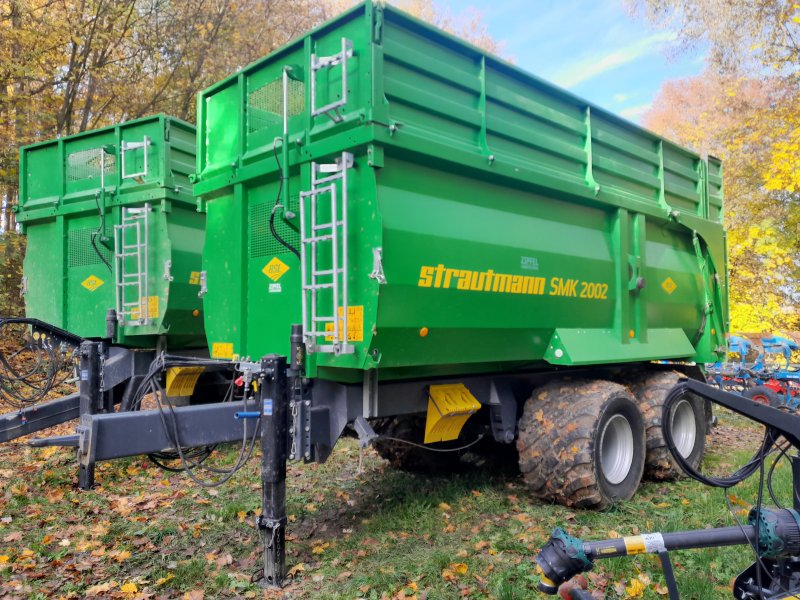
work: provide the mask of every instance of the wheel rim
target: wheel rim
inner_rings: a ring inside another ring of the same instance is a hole
[[[633,432],[630,423],[622,414],[616,414],[606,423],[601,436],[600,444],[601,452],[600,461],[603,474],[608,482],[614,485],[621,483],[628,476],[633,462],[634,448]]]
[[[769,398],[765,395],[760,393],[757,393],[751,397],[752,400],[756,402],[768,405],[770,404]]]
[[[678,451],[682,457],[688,458],[694,449],[696,441],[696,421],[693,406],[688,400],[682,399],[676,405],[671,417],[671,428],[673,440]]]

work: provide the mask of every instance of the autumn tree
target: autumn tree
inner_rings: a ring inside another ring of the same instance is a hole
[[[678,31],[679,41],[683,49],[707,46],[709,50],[708,63],[721,72],[734,73],[767,67],[775,74],[796,76],[800,67],[800,3],[783,0],[625,0],[634,13],[644,17],[659,27],[665,27]]]
[[[21,316],[24,311],[21,293],[22,261],[26,238],[14,232],[0,233],[0,316]]]
[[[16,203],[18,148],[23,144],[69,134],[159,112],[194,121],[196,94],[203,89],[354,4],[344,0],[0,0],[0,208],[0,227],[13,228],[12,206]],[[457,17],[432,0],[407,0],[397,3],[418,16],[493,51],[497,48],[476,12]]]
[[[15,227],[13,208],[17,203],[19,146],[161,112],[194,122],[197,93],[356,3],[349,0],[0,0],[0,233],[7,232],[2,249],[7,260],[24,246],[12,240]],[[488,50],[498,50],[477,13],[469,12],[457,17],[434,0],[400,0],[400,7]]]
[[[679,50],[695,47],[707,49],[707,69],[701,76],[664,84],[645,120],[645,125],[702,153],[711,153],[723,158],[729,253],[732,329],[740,331],[762,332],[800,329],[800,287],[800,139],[800,4],[774,0],[627,0],[636,13],[650,20],[655,26],[672,28],[678,32]]]

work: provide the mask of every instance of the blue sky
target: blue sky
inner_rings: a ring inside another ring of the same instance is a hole
[[[583,98],[637,122],[649,107],[662,83],[667,80],[697,75],[703,68],[702,52],[675,53],[675,32],[654,29],[646,22],[630,15],[622,0],[469,0],[449,4],[456,15],[459,7],[472,6],[481,13],[491,35],[503,44],[503,54],[523,69],[571,91]]]

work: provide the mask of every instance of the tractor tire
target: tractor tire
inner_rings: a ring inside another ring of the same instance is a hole
[[[679,381],[681,374],[670,371],[648,372],[629,382],[628,386],[636,397],[645,422],[647,450],[644,477],[656,481],[674,480],[684,477],[684,473],[673,457],[664,439],[662,427],[664,401],[671,390]],[[694,468],[699,468],[705,452],[706,435],[709,421],[704,400],[692,394],[687,394],[673,407],[671,413],[673,438],[682,456]]]
[[[385,439],[380,437],[374,442],[373,446],[381,458],[385,459],[395,468],[412,473],[431,474],[444,474],[456,471],[460,465],[460,456],[458,452],[443,452],[433,451],[397,440],[404,440],[422,445],[424,441],[425,423],[425,417],[418,415],[404,415],[377,421],[372,424],[375,431],[379,436],[385,436],[396,439]],[[448,444],[439,443],[430,447],[438,449],[446,449]],[[458,441],[449,443],[450,447],[456,447],[462,443]]]
[[[645,459],[645,431],[642,416],[630,391],[624,386],[606,380],[566,381],[549,383],[535,391],[525,405],[519,424],[518,448],[523,479],[534,496],[548,502],[556,502],[570,507],[604,509],[617,502],[631,498],[639,487]]]
[[[768,387],[762,385],[753,387],[743,392],[743,396],[759,403],[765,404],[772,407],[781,407],[783,403],[780,396],[773,390]]]

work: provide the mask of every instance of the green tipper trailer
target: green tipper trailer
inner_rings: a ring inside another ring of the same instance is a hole
[[[203,269],[207,272],[206,323],[210,346],[219,357],[287,354],[290,323],[305,323],[309,375],[358,382],[366,371],[377,369],[382,379],[509,370],[536,364],[566,366],[666,359],[712,361],[723,347],[727,318],[720,162],[706,160],[395,10],[365,3],[200,94],[196,192],[209,216]],[[348,341],[325,342],[325,320],[347,307]],[[336,264],[332,263],[330,188],[335,186],[337,207]],[[288,139],[283,146],[283,72],[288,71]],[[305,253],[305,265],[269,231],[273,212],[275,232],[294,249]],[[339,269],[336,303],[329,286],[331,268]]]
[[[293,391],[290,458],[324,459],[348,423],[371,423],[379,434],[403,432],[421,443],[445,442],[488,427],[497,442],[516,442],[525,479],[539,497],[579,506],[603,506],[634,493],[643,471],[656,478],[677,475],[660,433],[661,406],[679,371],[700,378],[699,364],[724,354],[728,315],[721,163],[698,156],[386,5],[365,2],[199,94],[198,141],[195,193],[208,219],[203,257],[205,325],[212,357],[243,360],[274,354],[288,356],[305,383]],[[702,458],[707,414],[699,398],[672,413],[685,455],[697,463]],[[432,453],[379,440],[378,451],[402,467],[431,463]]]
[[[20,162],[20,199],[17,217],[28,239],[24,270],[24,290],[27,317],[34,317],[85,338],[109,338],[128,347],[154,348],[161,337],[169,348],[205,347],[199,292],[205,216],[198,213],[189,181],[195,161],[195,128],[183,121],[159,115],[21,148]],[[108,322],[110,308],[115,311]]]

